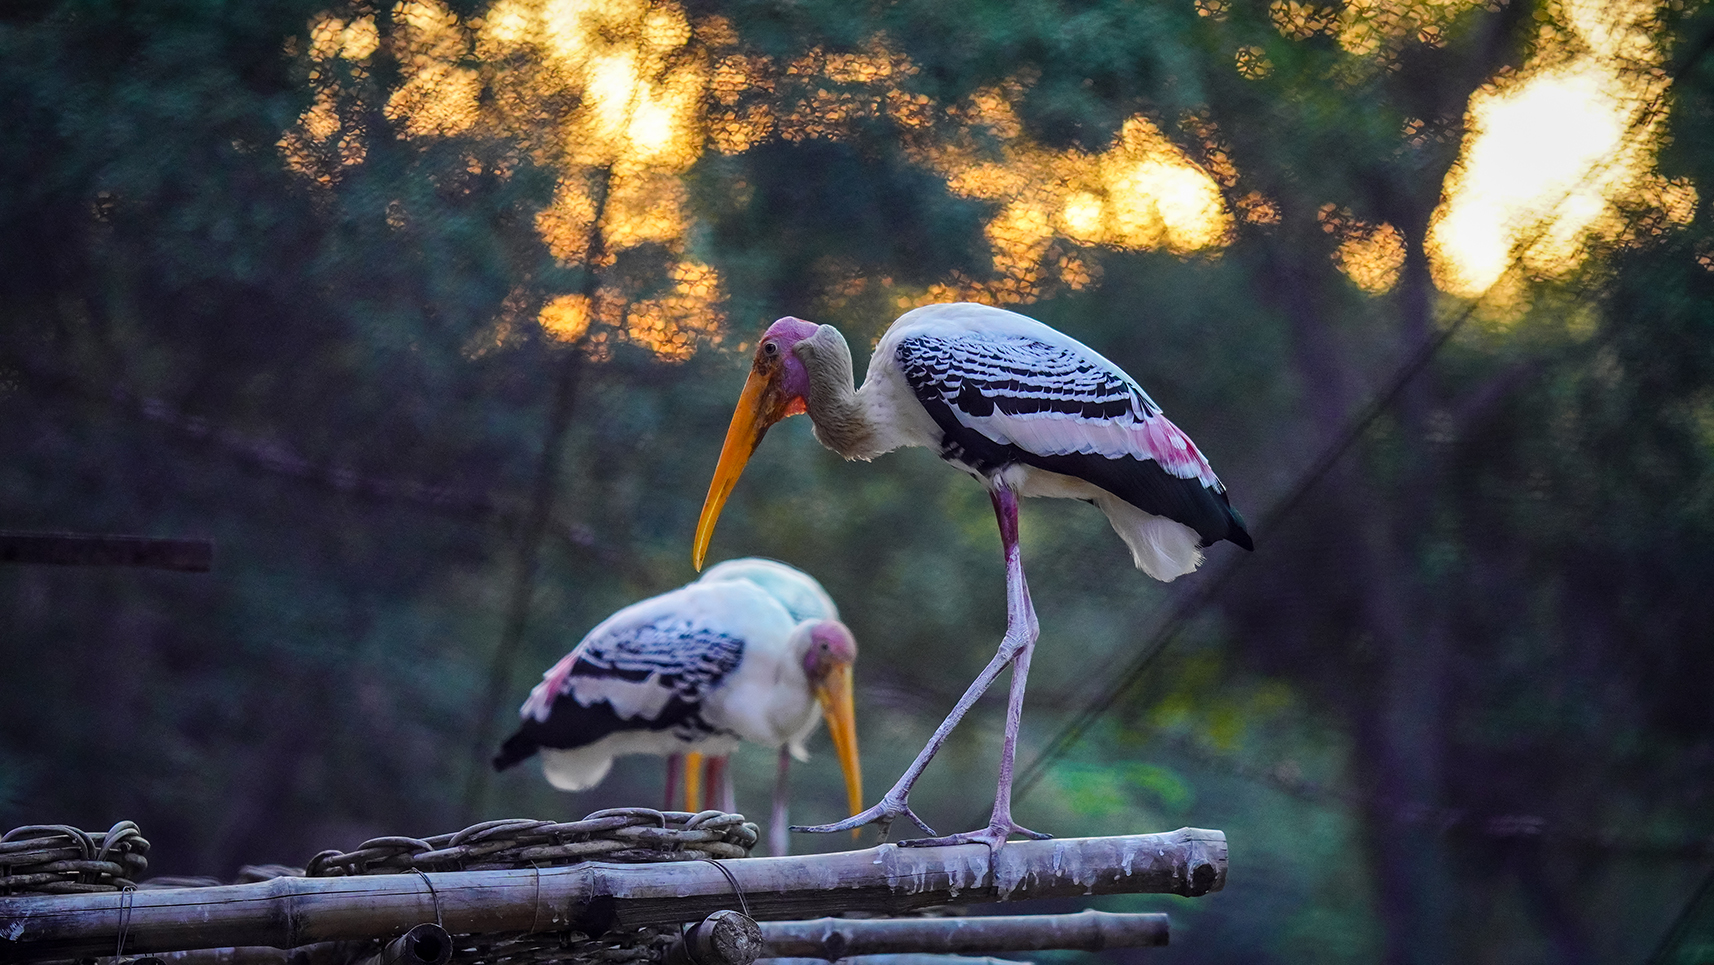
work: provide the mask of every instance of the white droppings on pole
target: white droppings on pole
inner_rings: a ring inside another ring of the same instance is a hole
[[[920,894],[928,888],[929,864],[920,856],[925,852],[915,849],[900,849],[895,845],[887,844],[880,847],[888,859],[887,865],[891,870],[889,874],[889,886],[908,895]]]
[[[1034,872],[1027,863],[1016,861],[1015,850],[1007,849],[994,856],[992,861],[996,892],[999,900],[1009,900],[1026,883],[1026,879],[1034,879]],[[1060,858],[1056,855],[1055,860],[1057,865]]]
[[[987,886],[990,869],[990,851],[985,847],[964,846],[957,849],[957,857],[947,862],[946,869],[950,894],[956,898],[963,890],[980,890]]]
[[[1134,841],[1127,840],[1122,847],[1122,860],[1121,865],[1124,877],[1128,877],[1134,873],[1134,862],[1138,848]]]
[[[833,891],[841,885],[841,877],[838,872],[832,865],[816,865],[817,875],[817,884],[824,891]]]

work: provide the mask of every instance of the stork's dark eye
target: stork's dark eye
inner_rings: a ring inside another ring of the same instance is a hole
[[[777,343],[771,340],[763,343],[762,349],[764,354],[771,357],[779,354],[779,348]]]

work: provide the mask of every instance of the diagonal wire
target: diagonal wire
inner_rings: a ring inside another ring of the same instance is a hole
[[[1079,742],[1091,727],[1138,684],[1153,662],[1195,616],[1212,602],[1245,562],[1232,556],[1225,565],[1202,581],[1195,592],[1180,599],[1143,648],[1120,673],[1116,683],[1095,697],[1080,713],[1058,731],[1045,747],[1019,772],[1011,794],[1014,805],[1044,778],[1055,762]],[[1381,416],[1387,412],[1415,378],[1483,305],[1489,294],[1485,291],[1422,343],[1396,371],[1386,389],[1376,394],[1323,450],[1286,493],[1261,516],[1256,532],[1274,532]],[[1633,133],[1662,115],[1676,80],[1697,64],[1714,46],[1713,27],[1699,36],[1680,63],[1668,71],[1668,83],[1641,107],[1626,128]],[[1581,178],[1568,187],[1538,223],[1532,233],[1513,248],[1505,270],[1518,268],[1526,254],[1549,233],[1558,211],[1570,197],[1610,169],[1621,157],[1616,153],[1592,163]]]
[[[1696,937],[1694,933],[1697,918],[1705,912],[1714,921],[1714,868],[1711,868],[1677,915],[1647,960],[1647,965],[1668,965],[1681,959],[1688,962],[1688,958],[1679,954],[1690,940]]]
[[[1196,760],[1201,766],[1265,786],[1321,808],[1353,807],[1373,809],[1376,805],[1396,823],[1432,826],[1444,832],[1455,832],[1493,839],[1536,837],[1553,839],[1593,850],[1691,860],[1714,858],[1714,838],[1696,837],[1674,840],[1628,838],[1610,831],[1573,826],[1527,814],[1483,812],[1380,797],[1370,793],[1327,785],[1288,774],[1277,768],[1253,765],[1212,753],[1181,736],[1157,730],[1154,740],[1175,744],[1180,752]],[[1616,332],[1610,327],[1590,340],[1585,347],[1591,350],[1607,343]],[[1226,574],[1216,574],[1223,581]]]

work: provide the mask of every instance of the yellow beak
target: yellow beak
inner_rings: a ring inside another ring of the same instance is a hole
[[[768,428],[787,414],[787,406],[775,381],[753,370],[748,377],[733,415],[697,527],[693,549],[693,564],[698,571],[702,568],[715,525],[722,508]]]
[[[702,792],[701,788],[704,764],[704,755],[699,752],[687,752],[683,757],[685,810],[693,814],[698,813],[702,810]]]
[[[852,667],[848,664],[835,666],[815,691],[816,698],[820,704],[843,772],[851,814],[855,815],[863,810],[862,780],[855,721]]]

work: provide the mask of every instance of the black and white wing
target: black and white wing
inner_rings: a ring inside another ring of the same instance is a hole
[[[932,319],[909,327],[892,343],[900,373],[943,434],[942,456],[986,476],[1020,464],[1082,479],[1153,515],[1174,519],[1194,529],[1205,545],[1224,538],[1249,548],[1250,539],[1207,460],[1130,376],[1076,340],[1015,313],[988,310],[1005,324],[980,329],[964,324],[938,330]]]
[[[519,711],[523,722],[493,761],[499,770],[529,756],[538,748],[576,748],[589,746],[621,731],[656,732],[688,743],[721,731],[704,716],[704,700],[732,676],[743,659],[746,643],[743,628],[723,627],[691,607],[677,609],[659,604],[684,592],[679,591],[638,604],[645,612],[622,611],[599,626],[546,674]]]

